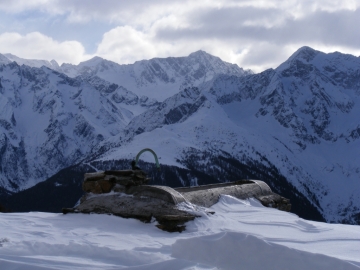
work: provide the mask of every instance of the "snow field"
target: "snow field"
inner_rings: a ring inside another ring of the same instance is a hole
[[[156,269],[360,269],[360,226],[320,223],[302,219],[295,215],[261,206],[259,202],[253,199],[243,201],[224,194],[217,204],[210,208],[217,213],[209,216],[204,215],[187,224],[187,230],[182,233],[168,233],[155,228],[155,222],[146,224],[134,219],[125,219],[109,215],[40,213],[40,212],[0,214],[0,269]]]

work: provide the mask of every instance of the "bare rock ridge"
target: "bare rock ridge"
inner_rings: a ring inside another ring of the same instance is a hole
[[[83,185],[83,190],[87,193],[82,197],[78,206],[70,209],[64,208],[62,213],[88,213],[111,214],[122,217],[129,218],[135,218],[145,222],[150,222],[154,217],[158,223],[157,227],[164,230],[172,232],[176,231],[180,232],[185,230],[185,222],[192,220],[197,217],[195,211],[196,207],[209,207],[216,203],[222,194],[230,195],[240,199],[257,198],[263,205],[285,211],[290,211],[291,207],[289,200],[272,192],[268,185],[261,181],[257,180],[247,180],[218,184],[194,187],[180,188],[175,189],[165,186],[145,185],[148,181],[144,172],[140,170],[126,170],[122,171],[107,171],[85,174]],[[186,211],[186,204],[191,211]],[[205,210],[210,215],[211,211]]]

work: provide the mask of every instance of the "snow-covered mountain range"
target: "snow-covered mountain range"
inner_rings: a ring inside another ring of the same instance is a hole
[[[8,54],[0,55],[0,143],[1,187],[11,191],[17,191],[31,186],[46,179],[61,169],[80,162],[95,166],[116,160],[131,160],[141,148],[150,147],[160,156],[160,163],[190,170],[196,169],[221,181],[228,181],[230,173],[235,171],[234,163],[260,168],[263,175],[276,173],[282,176],[314,205],[327,221],[335,222],[360,223],[360,58],[339,53],[326,54],[304,46],[277,68],[254,74],[201,51],[195,52],[187,57],[145,60],[129,65],[120,65],[97,57],[76,66],[67,64],[59,66],[53,61],[41,65],[41,60],[24,60]],[[190,173],[187,177],[178,175],[181,183],[197,184],[199,179]],[[152,163],[152,157],[144,155],[142,159]]]
[[[118,134],[122,131],[133,117],[157,105],[164,99],[172,95],[189,84],[197,85],[210,80],[217,74],[228,73],[240,76],[248,73],[237,66],[223,62],[218,58],[200,51],[183,58],[171,58],[137,62],[133,65],[120,65],[97,57],[77,66],[65,64],[60,67],[53,61],[27,60],[8,54],[0,56],[0,73],[1,133],[0,137],[1,165],[0,185],[13,191],[26,188],[46,179],[59,170],[82,160],[99,142]]]

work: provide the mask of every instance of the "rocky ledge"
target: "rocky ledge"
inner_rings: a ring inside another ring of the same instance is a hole
[[[126,218],[135,218],[145,222],[150,222],[156,220],[158,223],[157,227],[163,230],[171,232],[180,232],[185,230],[185,223],[198,217],[199,210],[200,206],[202,211],[210,215],[215,213],[206,209],[217,202],[221,194],[230,195],[242,199],[246,199],[252,197],[257,198],[263,205],[286,211],[290,211],[291,206],[289,200],[278,195],[272,192],[268,185],[262,181],[256,180],[245,180],[233,182],[193,187],[179,188],[175,189],[165,186],[154,186],[146,185],[148,179],[143,171],[139,170],[126,170],[124,171],[108,171],[85,174],[85,178],[83,184],[83,189],[86,193],[80,200],[80,204],[74,208],[64,208],[62,213],[90,213],[111,214]]]

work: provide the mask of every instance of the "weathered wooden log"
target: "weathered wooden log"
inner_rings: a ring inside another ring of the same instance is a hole
[[[146,178],[146,174],[140,170],[135,170],[117,171],[111,170],[113,171],[108,171],[92,173],[88,173],[84,175],[83,189],[85,192],[89,192],[97,194],[110,192],[115,185],[118,184],[128,187],[132,186],[136,186],[143,185],[149,181],[149,178]]]
[[[258,199],[262,204],[263,205],[267,207],[275,208],[280,210],[289,212],[291,209],[291,207],[290,200],[283,197],[275,193],[272,193],[272,194],[264,196],[257,196],[256,199]]]
[[[220,195],[224,194],[233,196],[240,199],[245,199],[258,196],[262,196],[272,194],[271,188],[262,181],[252,180],[246,180],[244,181],[240,181],[225,183],[193,187],[183,188],[175,188],[186,200],[194,204],[205,207],[209,207],[213,205],[218,202]]]
[[[135,218],[148,223],[154,217],[159,223],[157,227],[164,230],[173,232],[175,231],[180,232],[186,229],[184,223],[195,218],[195,215],[184,210],[180,210],[179,203],[192,204],[205,207],[210,207],[218,202],[220,195],[230,195],[239,199],[256,198],[265,206],[279,209],[285,211],[290,211],[291,207],[290,201],[271,191],[270,187],[264,181],[254,180],[242,180],[234,182],[216,184],[192,187],[172,188],[165,186],[155,186],[143,185],[149,180],[144,172],[140,170],[129,170],[125,171],[108,171],[89,174],[85,174],[85,180],[83,183],[83,190],[89,195],[84,195],[80,201],[80,205],[73,209],[64,208],[63,213],[77,212],[88,213],[92,212],[112,214],[127,218]],[[99,196],[92,194],[110,193]],[[205,210],[209,215],[215,212]]]
[[[127,186],[135,185],[134,178],[131,176],[120,176],[108,175],[103,179],[113,183],[122,185]]]
[[[102,191],[101,187],[98,182],[99,181],[84,181],[82,187],[82,188],[85,192],[89,192],[93,193],[98,194],[102,193]]]
[[[107,171],[104,171],[105,176],[106,175],[121,176],[129,176],[133,174],[135,172],[132,170],[123,170],[119,171],[115,170],[111,170]]]
[[[115,184],[115,183],[105,180],[99,180],[97,181],[101,188],[103,194],[104,193],[109,193],[112,189]]]
[[[152,216],[162,221],[158,223],[162,223],[165,219],[170,221],[170,216],[178,216],[172,220],[175,224],[176,219],[179,222],[185,222],[185,220],[190,220],[191,218],[195,218],[195,215],[190,214],[185,211],[177,209],[175,204],[155,198],[142,196],[135,196],[123,194],[119,196],[119,193],[111,193],[100,196],[89,196],[79,205],[75,208],[80,212],[85,213],[90,213],[111,214],[128,218],[136,218],[141,220],[150,222]],[[169,218],[160,219],[164,216],[169,216]]]
[[[162,186],[152,186],[144,185],[142,186],[133,186],[126,190],[126,194],[133,195],[139,197],[146,197],[158,199],[164,201],[173,205],[176,205],[183,202],[186,202],[185,198],[178,192],[171,188],[172,187]]]
[[[84,176],[84,181],[95,181],[99,180],[104,179],[105,175],[105,173],[103,172],[98,172],[94,173],[86,173]]]

